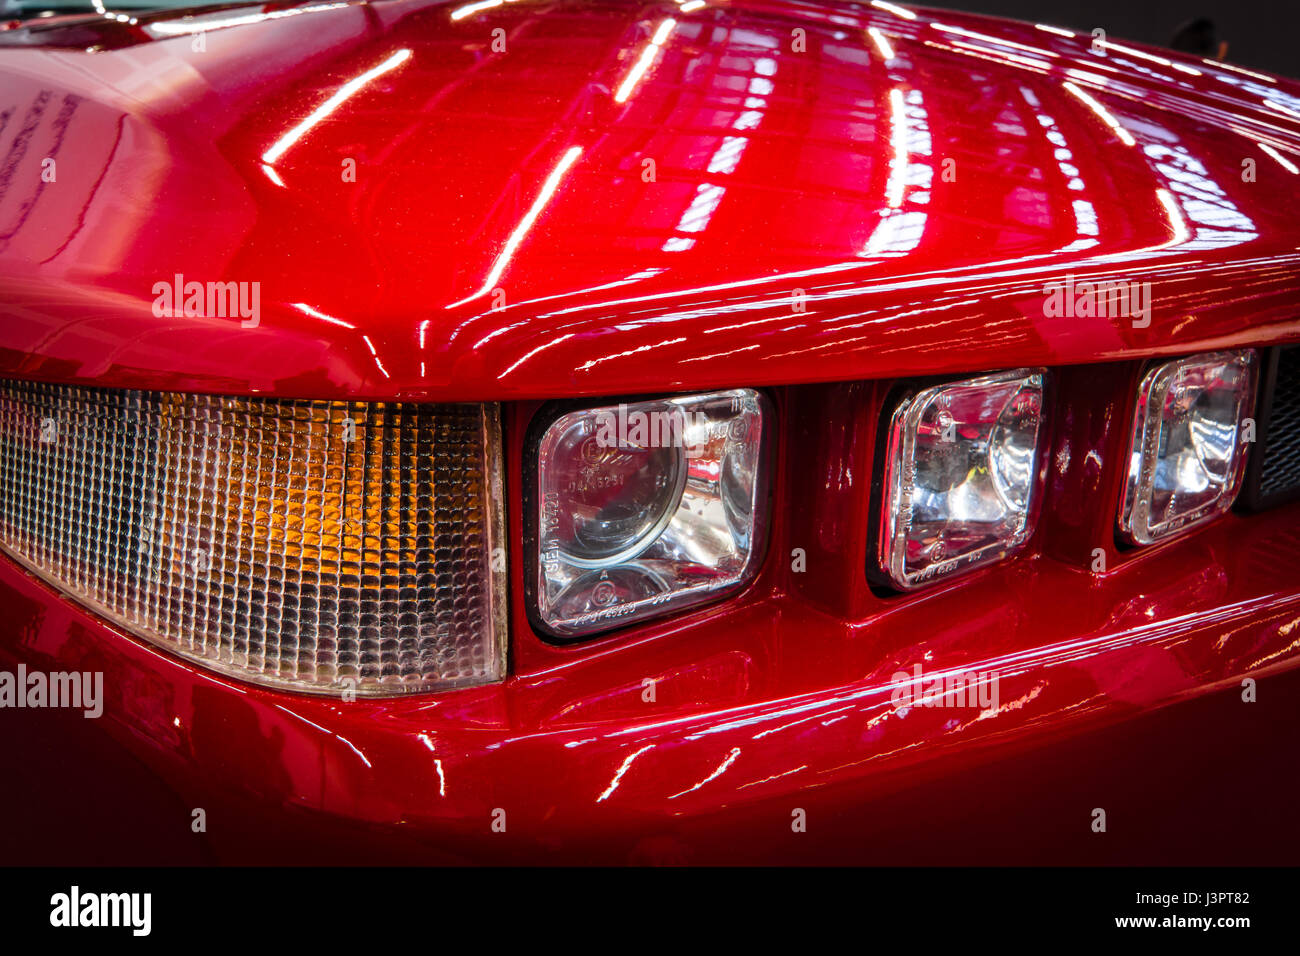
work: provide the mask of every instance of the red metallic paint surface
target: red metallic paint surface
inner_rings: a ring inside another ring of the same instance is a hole
[[[185,22],[170,15],[37,33],[14,41],[76,44],[78,48],[0,46],[8,122],[35,125],[0,202],[0,274],[8,300],[0,372],[36,377],[301,396],[491,398],[610,393],[736,383],[762,384],[1086,361],[1294,336],[1296,178],[1259,144],[1296,159],[1300,144],[1300,88],[1196,61],[1189,74],[1113,49],[1098,57],[1084,43],[1024,26],[936,12],[908,20],[880,10],[728,2],[683,15],[673,3],[515,3],[450,21],[455,4],[379,0],[206,31],[198,53]],[[1108,319],[1044,318],[1043,281],[1066,272],[1153,282],[1155,320],[1145,330]],[[179,273],[190,279],[262,282],[262,324],[249,331],[226,319],[156,319],[153,286]],[[660,22],[678,23],[623,104],[612,102]],[[407,50],[409,58],[367,82],[298,136],[292,132],[343,87]],[[571,148],[582,149],[514,246],[552,171]],[[1134,143],[1128,146],[1066,83],[1101,105]],[[58,184],[40,183],[43,157],[60,162]],[[863,31],[875,27],[895,55],[887,60]],[[807,30],[807,51],[792,52],[793,27]],[[1255,181],[1242,182],[1242,160],[1255,161]],[[806,313],[791,309],[796,288],[806,296]],[[343,179],[346,159],[356,160],[356,182]],[[491,52],[498,27],[509,52]]]
[[[196,806],[222,799],[426,854],[628,858],[645,838],[733,809],[787,831],[791,806],[846,814],[866,797],[956,777],[975,763],[1293,665],[1300,640],[1300,507],[1235,516],[1145,552],[1117,552],[1112,533],[1130,391],[1142,356],[1297,339],[1296,177],[1259,144],[1296,159],[1300,144],[1300,87],[1195,61],[1182,69],[1019,25],[959,15],[729,2],[684,15],[671,3],[515,3],[450,22],[457,5],[380,0],[208,30],[198,52],[174,16],[0,35],[0,113],[33,129],[0,196],[0,375],[110,385],[303,396],[505,400],[511,553],[511,678],[501,685],[439,695],[346,704],[225,682],[97,622],[6,562],[0,562],[0,665],[105,671],[105,728]],[[549,646],[529,630],[522,602],[522,434],[540,398],[739,385],[773,385],[779,438],[772,541],[759,579],[731,601],[571,648]],[[1042,364],[1053,368],[1052,453],[1041,521],[1025,552],[1007,563],[905,598],[875,595],[864,579],[873,435],[889,385],[902,376]],[[892,709],[890,676],[919,662],[927,670],[998,670],[999,712]],[[1068,274],[1152,282],[1152,320],[1043,316],[1043,283]],[[262,282],[262,321],[154,317],[152,285],[179,273],[188,279]],[[265,164],[265,154],[342,87],[404,50],[411,55],[369,81]],[[665,17],[678,23],[622,105],[613,100]],[[489,824],[500,807],[516,840],[493,844]],[[39,186],[43,156],[58,160],[58,182]],[[574,146],[580,152],[547,193],[547,179]],[[791,572],[791,549],[806,550],[808,573]],[[1090,573],[1095,547],[1107,554],[1108,573]],[[791,50],[793,27],[807,29],[807,51]],[[505,29],[508,53],[492,53],[494,28]]]
[[[719,606],[577,647],[551,647],[527,632],[516,576],[513,677],[500,686],[380,702],[341,703],[231,684],[103,627],[12,567],[0,567],[0,598],[13,623],[0,663],[104,671],[107,702],[101,723],[198,807],[250,804],[289,820],[306,812],[326,842],[307,858],[326,860],[338,832],[361,827],[371,848],[389,846],[398,857],[451,853],[468,859],[628,859],[647,836],[681,832],[718,811],[780,831],[794,806],[840,815],[865,801],[931,782],[961,800],[953,783],[985,759],[1035,746],[1218,687],[1234,697],[1243,674],[1262,680],[1293,664],[1300,635],[1300,599],[1291,560],[1300,545],[1300,506],[1261,515],[1228,517],[1179,541],[1123,561],[1106,576],[1036,551],[1054,522],[1042,524],[1028,554],[914,597],[877,598],[860,578],[837,595],[844,608],[818,607],[815,581],[857,557],[849,550],[834,559],[810,551],[810,575],[793,575],[786,560],[773,558],[747,594]],[[931,674],[951,669],[999,672],[1001,704],[996,716],[980,717],[979,709],[894,709],[892,675],[917,663]],[[784,555],[839,504],[834,493],[818,495],[806,515],[779,508],[771,554]],[[737,839],[735,829],[707,827],[687,845],[705,859]],[[791,500],[792,477],[809,466],[787,449],[779,471],[777,500]],[[494,810],[506,809],[511,839],[494,843],[490,825]],[[843,473],[832,456],[814,463],[820,474]],[[656,700],[642,696],[646,677],[656,680]],[[862,528],[844,534],[865,548]]]

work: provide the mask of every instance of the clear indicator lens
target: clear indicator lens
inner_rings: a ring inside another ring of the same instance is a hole
[[[538,448],[538,521],[537,604],[541,622],[556,636],[575,636],[594,633],[717,598],[742,586],[754,575],[763,532],[766,483],[763,466],[767,402],[757,391],[739,390],[585,409],[560,416],[546,429]]]

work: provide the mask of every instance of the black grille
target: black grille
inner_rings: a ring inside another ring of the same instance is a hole
[[[1257,418],[1259,433],[1256,449],[1249,466],[1242,498],[1244,505],[1253,510],[1269,507],[1300,497],[1300,345],[1270,350],[1266,358]]]

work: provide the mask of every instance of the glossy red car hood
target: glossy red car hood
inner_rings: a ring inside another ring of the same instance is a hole
[[[380,2],[261,7],[0,32],[0,311],[0,373],[135,385],[324,396],[490,398],[858,378],[1079,361],[1294,336],[1300,88],[1288,81],[1117,42],[1091,49],[1092,37],[936,11],[781,3]],[[1066,275],[1152,283],[1151,324],[1138,328],[1129,317],[1045,317],[1045,284]],[[156,283],[184,280],[260,283],[258,327],[222,316],[156,316]]]

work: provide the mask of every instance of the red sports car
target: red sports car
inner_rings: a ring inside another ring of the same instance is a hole
[[[3,0],[0,45],[0,728],[9,768],[0,861],[1028,862],[1052,852],[1074,861],[1294,861],[1300,832],[1290,811],[1209,823],[1203,811],[1244,779],[1231,754],[1250,754],[1251,785],[1292,792],[1300,623],[1300,83],[1091,33],[886,3],[779,0],[332,0],[195,6]],[[1143,793],[1191,765],[1199,782],[1173,804],[1143,805]]]

